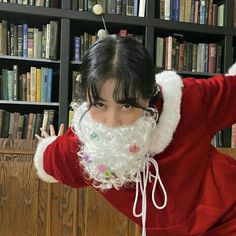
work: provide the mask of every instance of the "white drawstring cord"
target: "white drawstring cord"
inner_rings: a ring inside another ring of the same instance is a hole
[[[166,206],[167,202],[167,195],[163,184],[159,174],[159,168],[157,162],[152,158],[148,158],[145,164],[143,172],[143,178],[141,178],[141,174],[140,171],[137,175],[136,184],[136,190],[134,203],[133,208],[133,215],[136,217],[141,217],[142,215],[142,236],[146,236],[146,210],[147,212],[146,190],[148,179],[148,175],[149,177],[149,181],[151,181],[151,177],[154,177],[154,182],[152,192],[152,201],[154,206],[158,209],[162,209]],[[157,179],[159,182],[164,195],[164,202],[162,206],[158,206],[155,200],[155,194],[157,182]],[[139,187],[140,185],[140,190],[142,197],[142,209],[140,213],[136,213],[137,204],[139,192]],[[149,172],[149,163],[153,164],[154,168],[155,168],[156,174],[155,176],[150,173],[152,172]]]

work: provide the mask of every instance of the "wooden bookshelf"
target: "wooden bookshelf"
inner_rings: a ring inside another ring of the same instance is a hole
[[[58,115],[58,119],[57,124],[63,123],[68,124],[68,115],[71,93],[71,81],[72,71],[78,69],[80,63],[74,61],[71,55],[72,49],[71,42],[76,30],[76,25],[83,28],[88,28],[95,33],[98,29],[103,28],[101,17],[97,16],[91,12],[71,10],[72,6],[72,2],[68,0],[61,0],[61,8],[39,7],[34,6],[0,2],[0,8],[1,20],[4,19],[10,22],[18,23],[23,22],[32,22],[33,25],[41,25],[51,20],[59,21],[59,39],[58,60],[52,61],[45,59],[36,59],[26,58],[4,55],[0,55],[0,61],[3,66],[5,62],[12,64],[18,64],[20,61],[34,64],[38,63],[44,66],[52,66],[57,69],[58,77],[58,101],[52,101],[59,104],[57,109]],[[233,9],[231,0],[224,0],[225,7],[224,22],[223,27],[209,25],[172,21],[159,19],[157,14],[158,8],[158,1],[152,0],[146,1],[146,17],[138,17],[110,14],[105,13],[104,16],[109,32],[113,33],[119,29],[128,29],[128,32],[141,33],[144,37],[144,44],[155,61],[155,39],[160,33],[164,35],[171,35],[176,32],[195,42],[202,40],[207,42],[216,41],[221,43],[223,48],[223,59],[221,73],[226,72],[229,67],[234,61],[234,54],[232,49],[235,47],[235,42],[236,30],[233,25]],[[184,76],[207,77],[214,75],[211,73],[180,71],[176,71]],[[7,103],[1,102],[0,109],[5,109]],[[42,109],[45,104],[41,104]],[[40,107],[38,103],[36,107]]]

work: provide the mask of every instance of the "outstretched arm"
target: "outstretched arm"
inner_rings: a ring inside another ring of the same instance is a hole
[[[34,158],[34,164],[37,170],[38,176],[43,180],[47,182],[60,182],[69,186],[78,188],[79,187],[83,187],[87,185],[83,176],[82,171],[80,167],[77,153],[79,150],[79,139],[70,127],[63,135],[64,128],[61,124],[57,137],[56,135],[53,126],[50,126],[50,135],[46,133],[46,131],[41,129],[43,138],[36,134],[36,136],[39,140],[39,141]]]
[[[218,75],[214,77],[207,79],[202,79],[196,80],[201,94],[202,103],[203,107],[203,116],[205,120],[206,124],[211,135],[213,135],[218,131],[222,129],[230,126],[236,122],[236,63],[229,69],[229,73],[225,75]]]

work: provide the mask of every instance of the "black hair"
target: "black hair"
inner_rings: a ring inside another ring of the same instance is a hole
[[[87,96],[92,105],[92,101],[96,101],[100,99],[100,92],[103,85],[108,79],[115,79],[116,83],[113,95],[114,100],[118,103],[125,103],[137,107],[143,108],[139,103],[139,98],[148,99],[152,99],[156,91],[155,74],[155,70],[151,56],[143,45],[134,38],[129,36],[122,38],[116,39],[112,36],[108,36],[105,39],[99,40],[93,45],[89,49],[84,56],[82,62],[80,69],[80,82],[78,85],[79,93],[83,100],[87,100]]]

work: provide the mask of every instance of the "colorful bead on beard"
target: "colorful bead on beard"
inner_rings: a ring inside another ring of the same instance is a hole
[[[151,113],[145,111],[143,116],[138,119],[137,121],[130,125],[124,125],[113,128],[108,127],[101,123],[95,122],[91,117],[87,111],[87,104],[85,103],[80,106],[74,108],[75,112],[73,120],[73,126],[76,133],[81,141],[81,147],[78,153],[80,164],[84,170],[87,177],[93,180],[93,186],[102,190],[109,189],[113,187],[117,189],[126,184],[135,181],[137,177],[137,173],[143,171],[145,163],[150,155],[149,151],[152,133],[156,126],[157,110],[154,117]]]

